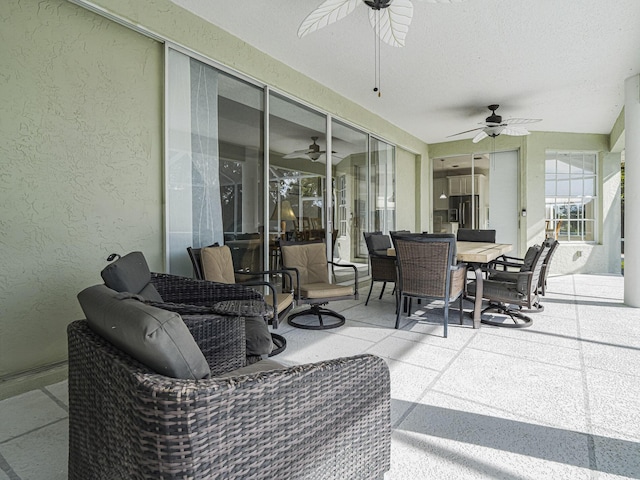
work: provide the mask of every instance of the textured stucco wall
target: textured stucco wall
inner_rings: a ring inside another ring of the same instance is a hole
[[[65,1],[3,0],[0,4],[0,151],[0,378],[66,359],[66,324],[83,316],[75,296],[82,288],[100,282],[99,274],[108,253],[142,249],[153,268],[162,268],[162,115],[163,49],[162,45]]]

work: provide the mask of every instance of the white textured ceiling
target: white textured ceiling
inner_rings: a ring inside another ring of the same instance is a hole
[[[503,117],[542,118],[542,122],[530,125],[529,130],[586,133],[609,133],[624,104],[624,80],[640,72],[640,0],[468,0],[462,3],[434,4],[415,0],[413,20],[403,49],[381,45],[381,98],[374,94],[374,35],[368,21],[367,7],[363,5],[342,20],[300,39],[296,36],[299,23],[323,0],[171,0],[384,118],[428,143],[473,137],[473,133],[447,139],[452,134],[477,127],[489,113],[486,105],[498,103]]]

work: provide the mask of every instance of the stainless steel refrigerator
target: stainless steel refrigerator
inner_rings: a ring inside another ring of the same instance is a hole
[[[449,196],[449,221],[458,221],[458,228],[479,229],[479,195],[465,195],[463,196]],[[472,208],[475,208],[475,215],[472,222]],[[457,218],[457,220],[452,220],[453,216]],[[472,203],[472,197],[474,201]]]

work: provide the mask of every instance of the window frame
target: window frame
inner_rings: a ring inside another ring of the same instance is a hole
[[[547,226],[546,230],[553,233],[556,238],[568,243],[579,243],[594,244],[598,243],[600,214],[600,161],[598,152],[587,150],[569,150],[547,149],[545,153],[544,193],[545,199],[545,222]],[[559,168],[560,157],[566,159],[563,170]],[[549,161],[554,161],[554,168],[552,172],[549,168]],[[585,162],[592,162],[592,168],[585,168]],[[578,194],[572,190],[579,184],[580,188]],[[557,213],[560,209],[566,210],[562,216]],[[591,183],[592,195],[589,191],[588,183]],[[562,222],[557,230],[558,221]],[[563,184],[569,191],[564,191]],[[550,190],[550,182],[554,183]]]

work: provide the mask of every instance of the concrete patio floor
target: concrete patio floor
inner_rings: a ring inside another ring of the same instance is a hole
[[[583,479],[640,478],[640,311],[622,305],[623,277],[614,276],[576,275],[550,278],[544,312],[535,314],[532,328],[510,329],[484,325],[475,331],[467,317],[463,326],[457,324],[457,311],[451,311],[449,338],[442,338],[442,310],[437,302],[421,307],[408,319],[403,316],[400,330],[394,330],[394,299],[388,292],[378,301],[379,284],[375,286],[370,305],[365,308],[366,288],[360,302],[337,302],[330,306],[347,316],[347,325],[334,330],[314,331],[295,329],[285,324],[277,330],[288,339],[287,350],[275,358],[285,363],[303,363],[366,352],[381,356],[390,364],[392,387],[392,466],[385,479]],[[0,401],[0,480],[66,479],[68,411],[66,381]]]

